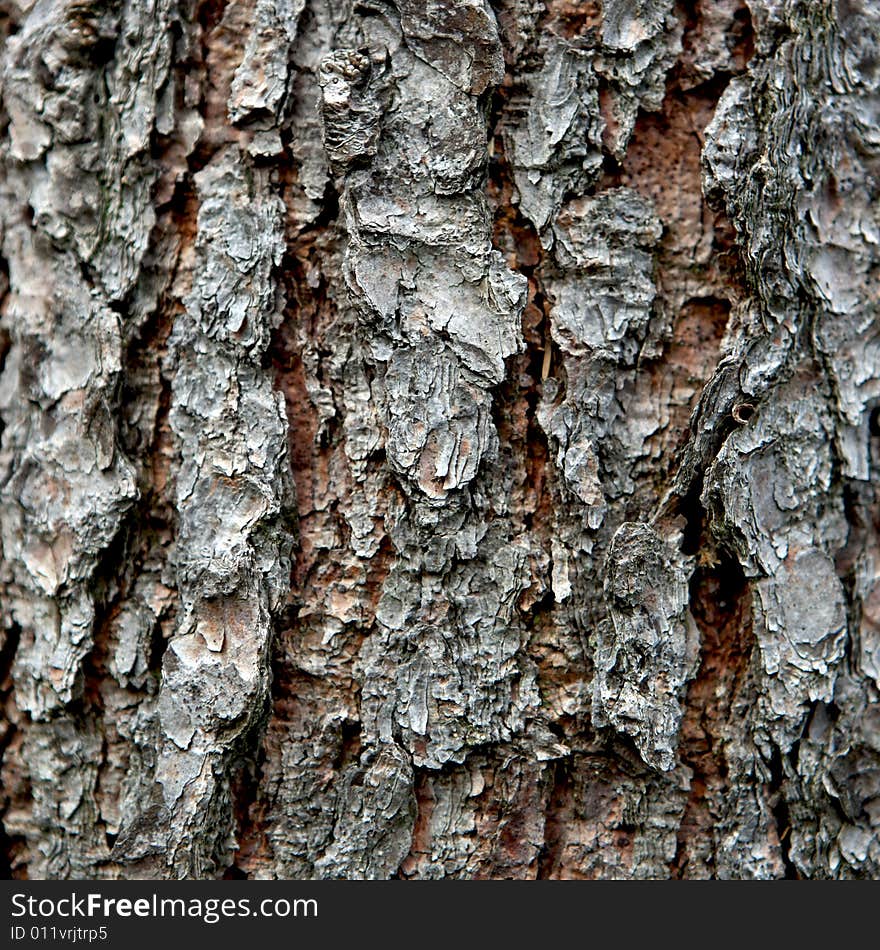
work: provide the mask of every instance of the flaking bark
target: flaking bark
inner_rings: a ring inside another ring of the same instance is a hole
[[[876,326],[879,15],[866,0],[596,0],[152,0],[0,1],[0,480],[3,845],[11,874],[25,877],[475,878],[876,877],[880,871],[880,547],[877,538],[880,365]]]

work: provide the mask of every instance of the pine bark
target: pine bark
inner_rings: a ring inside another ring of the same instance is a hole
[[[876,321],[880,266],[880,10],[862,0],[0,0],[0,657],[3,854],[9,876],[37,878],[861,878],[880,874],[880,342]]]

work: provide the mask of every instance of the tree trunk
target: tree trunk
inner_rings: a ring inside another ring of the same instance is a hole
[[[35,878],[697,878],[874,877],[880,875],[880,339],[874,317],[880,293],[880,11],[864,0],[247,0],[0,0],[0,202],[2,650],[2,811],[8,875]]]

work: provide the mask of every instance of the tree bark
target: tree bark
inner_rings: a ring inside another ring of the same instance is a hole
[[[880,874],[880,339],[875,318],[880,274],[880,12],[865,0],[0,0],[0,420],[3,851],[9,876],[39,878],[872,878]]]

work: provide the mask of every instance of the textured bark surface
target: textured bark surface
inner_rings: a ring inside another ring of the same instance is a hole
[[[860,0],[0,0],[0,543],[3,854],[9,876],[39,878],[751,878],[880,876],[880,345],[875,314],[880,292],[880,11]]]

